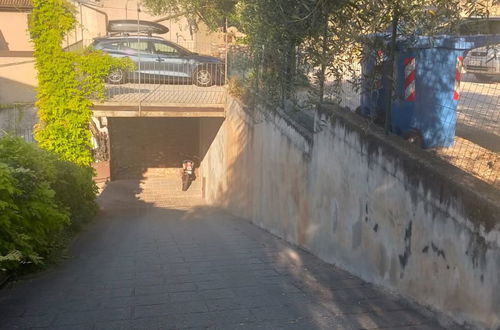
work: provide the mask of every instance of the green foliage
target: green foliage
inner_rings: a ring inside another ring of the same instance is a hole
[[[85,221],[92,218],[95,214],[97,210],[97,206],[95,202],[97,187],[92,180],[94,172],[93,168],[77,165],[68,161],[56,161],[55,166],[57,176],[51,186],[55,192],[58,203],[64,207],[70,212],[72,224],[78,226]]]
[[[77,221],[82,221],[83,217],[89,218],[96,212],[95,195],[95,186],[91,180],[92,170],[61,160],[54,154],[39,148],[35,145],[27,143],[18,138],[7,136],[0,140],[0,269],[14,270],[25,264],[41,265],[44,260],[58,245],[61,232],[70,225],[70,220]]]
[[[312,69],[316,78],[313,82],[317,90],[317,99],[322,100],[326,80],[339,83],[354,73],[362,54],[362,47],[367,45],[366,38],[367,34],[388,32],[396,14],[399,34],[410,38],[417,34],[432,34],[438,32],[443,25],[457,20],[463,14],[481,16],[488,15],[489,8],[498,0],[345,0],[338,1],[324,0],[146,0],[146,4],[157,13],[186,12],[193,17],[201,18],[207,22],[220,22],[227,16],[246,36],[246,42],[253,57],[252,89],[265,92],[270,98],[282,102],[286,99],[293,97],[293,91],[303,83],[304,71]],[[237,80],[247,83],[240,75]]]
[[[220,0],[216,1],[212,0],[145,0],[144,3],[148,7],[156,14],[168,13],[173,14],[184,14],[193,22],[203,21],[210,29],[215,30],[225,26],[225,21],[227,18],[230,24],[235,24],[236,11],[236,7],[239,1],[237,0]]]
[[[444,30],[443,27],[452,25],[464,15],[487,15],[487,10],[481,9],[480,2],[472,0],[358,0],[343,2],[342,6],[323,9],[323,16],[326,23],[324,28],[311,35],[302,45],[306,56],[306,60],[315,70],[317,94],[315,99],[321,102],[324,92],[324,84],[325,80],[333,82],[333,87],[337,93],[341,92],[341,84],[348,79],[355,87],[360,88],[360,81],[359,64],[365,56],[372,56],[382,49],[389,59],[388,67],[392,68],[392,56],[396,50],[395,43],[396,38],[403,38],[410,40],[418,36],[425,35],[430,36],[443,33],[454,34],[452,30]],[[390,37],[394,23],[396,34],[391,42],[379,43],[380,39],[366,37],[375,34],[383,34]],[[375,76],[380,76],[383,72],[375,72],[374,76],[364,78],[376,80]],[[384,73],[388,75],[388,80],[392,82],[392,75],[389,71]]]
[[[92,162],[91,153],[91,133],[89,129],[89,124],[91,113],[92,98],[104,98],[104,80],[111,69],[120,68],[125,70],[131,69],[133,65],[130,61],[113,58],[101,52],[89,49],[82,53],[66,52],[61,47],[64,36],[75,26],[74,7],[65,0],[33,0],[34,7],[30,22],[30,32],[34,44],[36,67],[38,72],[37,107],[39,112],[40,123],[37,127],[35,136],[41,147],[53,151],[63,159],[82,165],[88,165]]]

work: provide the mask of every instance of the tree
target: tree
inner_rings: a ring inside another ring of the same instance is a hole
[[[489,7],[486,3],[490,1],[479,2],[474,0],[358,0],[356,1],[346,1],[343,6],[337,8],[330,12],[328,26],[325,32],[325,37],[328,41],[324,51],[320,56],[318,51],[310,53],[315,64],[326,63],[327,69],[322,72],[332,76],[334,81],[338,84],[346,77],[346,73],[354,71],[356,66],[365,55],[375,54],[377,50],[382,49],[387,59],[387,70],[379,74],[384,74],[389,84],[387,92],[392,94],[393,86],[393,66],[396,49],[396,39],[402,37],[409,40],[421,35],[432,35],[438,33],[443,33],[453,34],[453,23],[458,21],[464,15],[487,16]],[[387,41],[379,44],[380,38],[372,38],[373,34],[385,35]],[[386,97],[388,103],[385,110],[386,116],[390,115],[391,97]],[[317,47],[319,37],[315,36],[310,42],[311,48]],[[319,98],[321,101],[323,92],[320,84]],[[390,118],[385,117],[386,124],[390,122]]]
[[[203,21],[213,28],[219,26],[227,16],[247,35],[245,40],[254,59],[253,87],[265,91],[274,99],[280,99],[282,104],[285,99],[291,97],[302,73],[297,66],[297,49],[301,49],[301,54],[307,64],[315,69],[316,102],[322,102],[327,78],[338,84],[350,73],[354,72],[362,56],[362,48],[370,49],[372,40],[366,37],[380,32],[389,35],[394,31],[393,43],[385,43],[394,47],[396,35],[412,38],[418,35],[436,33],[443,25],[458,20],[461,15],[486,15],[494,0],[308,0],[147,0],[145,4],[157,12],[184,12]],[[394,54],[394,50],[389,47],[384,51],[391,59]]]
[[[166,13],[177,14],[184,14],[194,22],[203,21],[210,29],[215,30],[225,26],[225,20],[228,19],[234,24],[235,23],[234,18],[236,14],[236,8],[239,0],[145,0],[144,3],[149,8],[156,14],[162,14]]]

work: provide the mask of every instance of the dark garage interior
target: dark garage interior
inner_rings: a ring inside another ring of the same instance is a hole
[[[170,117],[152,118],[117,118],[109,118],[109,129],[111,156],[111,180],[126,179],[140,179],[147,173],[151,175],[162,175],[162,169],[180,170],[182,160],[186,158],[196,158],[202,161],[204,156],[222,124],[223,118],[175,118]],[[203,124],[204,130],[200,129]]]

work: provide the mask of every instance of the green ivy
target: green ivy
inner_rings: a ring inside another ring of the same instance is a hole
[[[80,53],[65,51],[61,47],[64,36],[75,26],[74,8],[67,0],[33,0],[34,7],[29,28],[34,46],[34,54],[38,76],[37,100],[36,104],[40,121],[35,130],[35,137],[41,147],[53,151],[63,159],[81,165],[88,165],[92,162],[91,151],[91,133],[89,127],[91,113],[92,99],[104,99],[104,80],[110,71],[117,68],[128,70],[133,68],[133,63],[129,60],[113,58],[97,50],[87,49]]]

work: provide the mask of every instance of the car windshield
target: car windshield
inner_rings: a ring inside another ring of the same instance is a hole
[[[463,21],[459,21],[444,28],[442,32],[453,33],[457,33],[462,36],[474,35],[485,34],[500,34],[500,19],[483,19],[478,18],[474,19],[467,19]]]
[[[180,50],[180,52],[185,54],[186,55],[193,55],[197,54],[180,45],[176,44],[175,43],[175,47],[179,50]]]
[[[398,25],[398,35],[409,35],[407,34],[425,35],[432,32],[432,35],[455,35],[464,36],[485,34],[486,35],[491,35],[500,34],[500,18],[495,17],[493,18],[468,18],[459,20],[452,22],[441,22],[437,27],[432,30],[425,29],[424,26],[416,27],[412,24],[408,25],[403,21]],[[392,27],[388,26],[384,31],[387,35],[392,32]]]

